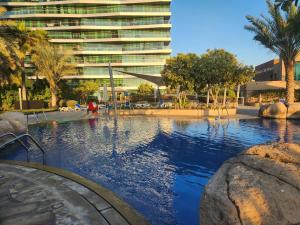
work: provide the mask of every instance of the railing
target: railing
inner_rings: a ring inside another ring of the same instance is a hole
[[[29,27],[36,28],[41,27],[45,28],[46,27],[59,27],[64,28],[72,26],[110,26],[108,27],[115,26],[130,26],[151,25],[169,25],[171,21],[167,20],[158,20],[160,19],[154,20],[142,20],[124,21],[124,19],[119,21],[105,20],[91,20],[85,19],[87,20],[79,21],[68,21],[54,22],[48,21],[50,22],[34,21],[25,21],[26,26]]]
[[[0,2],[24,2],[37,3],[52,2],[56,2],[65,1],[67,0],[0,0]],[[109,0],[109,1],[114,2],[125,2],[125,3],[129,0]],[[106,3],[108,0],[105,0]],[[101,3],[101,0],[100,1]]]
[[[52,31],[48,32],[48,34],[49,38],[54,39],[96,39],[117,38],[170,38],[170,32],[168,31],[142,31],[130,30],[128,31],[120,30],[118,31],[110,31],[88,32],[70,32]]]
[[[133,57],[127,56],[119,56],[121,57],[115,56],[110,56],[106,57],[98,56],[75,57],[71,59],[73,64],[74,63],[84,64],[89,63],[110,63],[108,62],[115,63],[160,63],[165,61],[168,57],[169,56],[153,55],[146,56],[142,55],[138,55],[140,56],[131,56]]]
[[[89,43],[71,43],[59,44],[55,44],[57,48],[60,48],[68,50],[79,51],[135,51],[156,50],[170,50],[170,46],[165,44],[165,42],[150,42],[146,43],[142,43],[124,44],[119,44]]]
[[[63,7],[59,6],[59,7],[55,6],[39,7],[27,7],[14,9],[5,13],[5,15],[12,15],[35,14],[89,14],[110,13],[127,13],[131,12],[138,13],[155,13],[159,12],[164,13],[169,12],[170,10],[169,6],[160,6],[162,5],[157,6],[141,5],[136,5],[128,7],[128,6],[121,5],[119,6],[113,6],[91,7]]]
[[[46,164],[45,153],[44,149],[41,146],[31,135],[27,134],[23,134],[19,136],[18,136],[13,133],[9,132],[0,136],[0,139],[8,136],[12,136],[14,138],[12,139],[11,139],[0,146],[0,149],[2,149],[13,143],[17,141],[26,151],[27,153],[27,161],[29,162],[30,160],[29,155],[30,151],[30,147],[26,146],[21,140],[25,137],[30,139],[38,148],[41,152],[43,156],[43,165],[45,165]]]

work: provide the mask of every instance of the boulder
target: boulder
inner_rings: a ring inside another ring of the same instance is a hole
[[[22,133],[26,132],[27,128],[27,120],[24,114],[23,113],[13,112],[6,112],[2,114],[0,114],[0,134],[3,133],[10,131],[14,133]]]
[[[300,105],[299,103],[295,103],[290,105],[289,105],[288,109],[287,116],[289,119],[299,119],[300,117]]]
[[[244,225],[277,225],[300,224],[300,146],[295,144],[274,143],[274,144],[256,146],[249,149],[235,158],[226,161],[223,165],[209,182],[205,188],[201,203],[200,219],[202,225],[221,225],[225,224]]]
[[[266,113],[267,108],[271,105],[261,105],[258,112],[258,116],[263,117],[264,113],[265,115]]]
[[[277,103],[268,105],[261,106],[260,110],[259,111],[259,116],[267,118],[282,119],[286,119],[287,117],[287,107],[282,103],[281,102]]]
[[[6,120],[0,120],[0,135],[8,132],[13,132],[14,130],[14,129],[10,123]]]

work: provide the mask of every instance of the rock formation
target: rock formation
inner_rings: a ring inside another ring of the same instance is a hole
[[[0,114],[0,135],[7,132],[19,133],[23,133],[26,132],[27,128],[27,123],[26,118],[23,113],[13,112],[6,112],[2,114]]]
[[[278,143],[274,144],[256,146],[249,149],[235,158],[231,159],[224,163],[207,185],[201,201],[201,208],[200,217],[202,225],[223,225],[227,224],[242,225],[293,225],[300,224],[300,146],[295,144],[289,144]]]
[[[259,116],[264,118],[281,119],[287,119],[285,118],[292,119],[300,119],[300,104],[298,103],[296,103],[289,105],[287,108],[285,104],[279,102],[279,103],[264,105],[261,106],[259,112]]]
[[[279,102],[274,104],[266,105],[261,106],[260,110],[259,111],[259,116],[268,118],[281,119],[285,119],[287,116],[287,108],[284,104]]]

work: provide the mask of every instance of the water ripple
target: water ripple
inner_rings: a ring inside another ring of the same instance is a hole
[[[151,221],[153,225],[199,225],[198,216],[199,203],[204,186],[224,161],[236,155],[252,145],[275,141],[299,142],[300,138],[300,127],[298,121],[242,120],[225,120],[220,122],[216,121],[142,117],[132,117],[115,119],[107,118],[58,124],[51,124],[31,126],[30,132],[47,150],[47,164],[72,171],[97,182],[112,190],[124,199]],[[8,159],[25,160],[24,151],[20,151],[16,147],[8,152],[1,152],[0,159]],[[41,157],[38,151],[34,151],[30,158],[40,163]]]

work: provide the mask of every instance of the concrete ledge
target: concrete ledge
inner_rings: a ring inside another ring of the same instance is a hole
[[[123,110],[118,110],[118,115],[123,116],[134,116],[138,115],[149,116],[164,116],[185,117],[192,117],[196,118],[209,117],[215,117],[219,116],[219,113],[221,117],[228,116],[235,116],[238,109],[234,108],[230,108],[232,109],[221,109],[220,111],[216,109],[217,110],[209,109],[143,109]],[[114,115],[114,111],[110,111],[110,115]]]
[[[80,176],[76,174],[62,169],[46,166],[36,163],[29,163],[17,161],[0,160],[0,163],[15,165],[41,170],[50,173],[55,174],[73,181],[87,188],[95,193],[101,197],[105,200],[118,212],[126,219],[129,224],[134,225],[150,225],[150,223],[143,218],[138,212],[126,203],[120,198],[116,196],[113,192],[105,188],[98,184]]]

